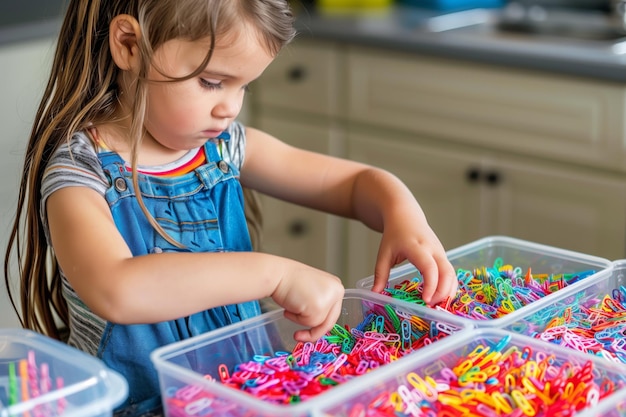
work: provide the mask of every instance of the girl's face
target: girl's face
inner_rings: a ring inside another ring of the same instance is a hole
[[[149,82],[145,127],[148,133],[147,141],[151,139],[169,150],[187,150],[202,146],[207,139],[215,137],[225,129],[236,117],[241,109],[247,85],[260,76],[273,59],[257,38],[254,31],[245,29],[218,41],[208,65],[200,75],[184,81],[166,82],[172,77],[183,77],[196,70],[206,55],[210,44],[209,40],[196,41],[174,40],[168,41],[155,51],[153,64],[148,76]]]

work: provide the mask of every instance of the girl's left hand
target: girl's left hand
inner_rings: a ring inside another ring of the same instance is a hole
[[[433,231],[422,216],[409,215],[405,213],[385,222],[383,233],[375,267],[373,291],[380,292],[384,289],[388,281],[390,269],[401,262],[408,261],[419,270],[424,280],[422,299],[429,305],[433,305],[455,296],[458,288],[458,282],[454,268],[447,258],[444,248]]]

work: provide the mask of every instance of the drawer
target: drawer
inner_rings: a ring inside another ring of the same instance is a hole
[[[620,84],[530,72],[521,70],[477,65],[465,62],[354,47],[350,49],[346,65],[350,74],[348,88],[348,116],[350,120],[394,128],[459,142],[549,159],[600,167],[621,169],[624,160],[622,145],[624,139],[625,87]]]
[[[299,40],[284,48],[276,59],[268,68],[252,89],[256,105],[281,107],[290,110],[298,110],[328,116],[337,114],[339,107],[339,98],[341,94],[339,79],[342,72],[340,63],[338,47],[331,44],[317,44],[313,42]]]

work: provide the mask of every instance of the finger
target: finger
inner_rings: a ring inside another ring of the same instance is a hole
[[[443,258],[439,257],[436,261],[437,262],[439,275],[437,288],[431,301],[434,304],[444,301],[449,297],[454,298],[458,289],[458,281],[453,267],[445,257]]]
[[[423,278],[423,285],[422,298],[425,303],[432,306],[433,296],[439,284],[439,270],[437,264],[433,258],[426,256],[414,260],[410,260],[413,264],[420,272]]]
[[[374,283],[372,289],[373,292],[379,293],[383,291],[387,285],[391,268],[394,266],[390,253],[381,249],[379,249],[375,266],[374,275]]]
[[[438,304],[450,298],[451,300],[456,294],[456,287],[455,283],[446,277],[440,277],[438,286],[431,300],[432,305]]]
[[[313,342],[316,341],[311,338],[311,331],[309,327],[295,331],[293,336],[296,341],[300,341],[305,342],[309,341]],[[283,314],[285,318],[295,323],[301,325],[305,325],[301,321],[301,316],[295,313],[290,312],[285,310]]]
[[[446,273],[451,276],[451,285],[450,290],[447,294],[452,298],[456,297],[459,287],[459,283],[457,275],[455,270],[451,263],[446,258],[445,261],[448,266],[445,268],[451,272]]]
[[[308,329],[297,330],[294,334],[294,338],[296,341],[307,342],[315,342],[329,332],[337,321],[341,311],[342,301],[335,303],[322,323],[316,326],[313,326]]]
[[[304,326],[310,327],[314,325],[313,320],[310,320],[312,319],[303,315],[286,310],[285,310],[283,314],[285,318],[299,325]]]

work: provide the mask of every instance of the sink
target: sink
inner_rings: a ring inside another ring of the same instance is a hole
[[[548,8],[537,6],[524,7],[517,3],[512,2],[502,9],[474,9],[442,15],[430,18],[425,24],[425,30],[435,33],[456,32],[490,34],[494,36],[500,36],[560,39],[574,41],[622,42],[626,39],[626,30],[620,25],[608,14],[600,11]]]

